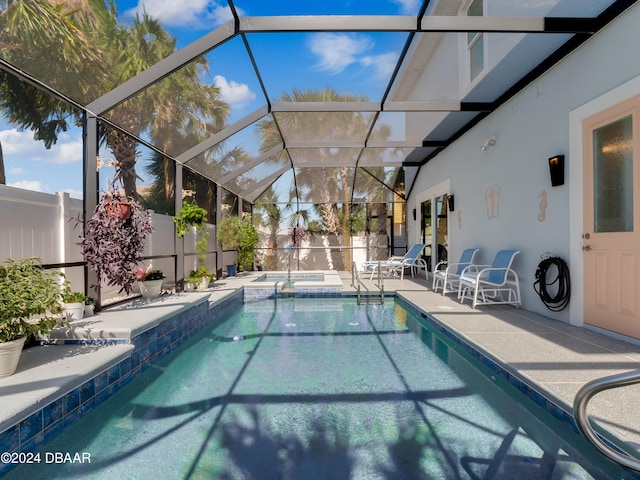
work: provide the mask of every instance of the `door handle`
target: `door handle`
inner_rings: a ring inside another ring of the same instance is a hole
[[[591,245],[585,245],[581,248],[585,251],[590,251],[593,249],[589,246]]]

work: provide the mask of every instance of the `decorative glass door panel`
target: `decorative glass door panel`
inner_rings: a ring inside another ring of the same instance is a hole
[[[632,116],[628,115],[618,120],[593,130],[593,159],[594,193],[594,232],[633,232],[634,193],[633,184],[633,151]]]

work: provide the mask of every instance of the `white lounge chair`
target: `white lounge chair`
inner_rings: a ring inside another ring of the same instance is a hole
[[[509,304],[519,307],[521,303],[518,275],[510,268],[516,255],[521,253],[517,250],[500,250],[496,255],[492,265],[470,265],[463,270],[459,278],[458,297],[461,303],[467,298],[472,300],[472,307],[475,308],[477,304]]]
[[[433,277],[432,290],[437,293],[438,287],[442,289],[443,296],[448,293],[455,292],[458,288],[458,284],[459,278],[463,270],[474,262],[479,249],[475,248],[468,248],[463,251],[458,263],[449,263],[446,261],[439,262],[435,267],[432,273]]]
[[[366,262],[363,266],[363,270],[370,271],[370,280],[372,280],[379,267],[384,275],[395,275],[399,273],[401,281],[403,278],[405,268],[411,268],[411,276],[415,276],[415,269],[423,269],[425,273],[425,278],[428,278],[427,264],[420,256],[426,244],[414,244],[404,256],[391,256],[387,261],[373,262]]]

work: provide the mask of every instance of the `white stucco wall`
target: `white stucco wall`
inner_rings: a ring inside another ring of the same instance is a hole
[[[565,321],[580,324],[582,293],[581,239],[582,227],[581,197],[575,193],[577,188],[581,193],[581,151],[574,133],[581,112],[606,108],[613,103],[640,93],[640,56],[635,49],[640,43],[640,6],[636,5],[484,120],[422,168],[407,203],[407,210],[420,207],[419,202],[425,191],[442,182],[449,181],[451,194],[455,194],[455,211],[450,214],[451,258],[457,258],[464,248],[474,246],[481,248],[480,263],[490,263],[498,249],[516,248],[522,251],[513,264],[521,279],[523,307]],[[562,313],[553,313],[546,309],[533,289],[534,274],[541,257],[546,252],[557,254],[570,264],[573,285],[571,305]],[[548,169],[548,158],[558,154],[565,155],[565,186],[551,187]],[[495,184],[501,189],[498,218],[488,218],[485,201],[486,190]],[[419,237],[419,223],[408,216],[408,243],[416,242]],[[542,192],[548,194],[544,221],[539,220]],[[497,144],[483,152],[480,147],[491,136],[496,136]]]

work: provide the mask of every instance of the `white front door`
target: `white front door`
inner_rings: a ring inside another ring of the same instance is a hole
[[[584,228],[583,239],[584,261],[584,322],[608,330],[640,339],[640,210],[638,197],[640,173],[640,96],[628,101],[585,120],[583,124],[584,180]]]

